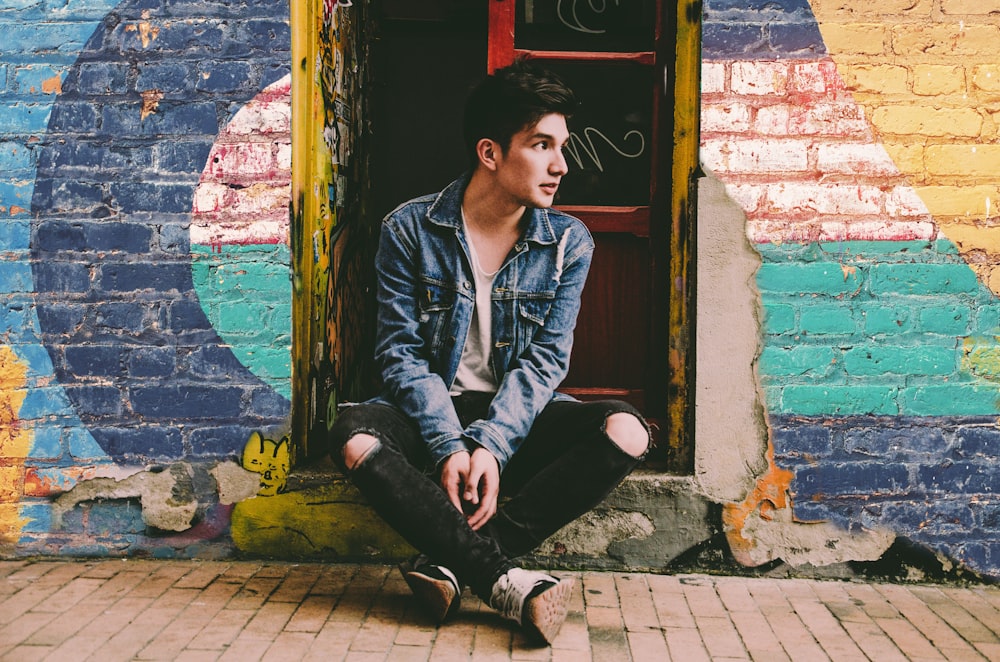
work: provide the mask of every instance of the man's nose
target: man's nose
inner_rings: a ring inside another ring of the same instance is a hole
[[[550,173],[554,175],[564,175],[568,172],[568,167],[565,155],[562,149],[553,150],[554,154],[553,162],[550,167]]]

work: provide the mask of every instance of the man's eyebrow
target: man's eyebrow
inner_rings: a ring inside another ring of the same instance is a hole
[[[529,140],[533,141],[536,140],[547,140],[551,142],[557,142],[556,137],[551,134],[540,132],[538,132],[530,136]],[[568,141],[568,135],[567,138]]]

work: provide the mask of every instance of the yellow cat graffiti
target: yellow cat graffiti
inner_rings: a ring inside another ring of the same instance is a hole
[[[265,438],[260,432],[255,431],[250,437],[243,451],[242,468],[261,474],[259,496],[273,496],[284,490],[289,470],[289,436],[283,436],[279,442]]]

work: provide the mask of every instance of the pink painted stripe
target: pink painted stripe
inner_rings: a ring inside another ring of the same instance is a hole
[[[923,202],[874,135],[863,108],[856,103],[839,76],[834,62],[828,58],[821,60],[743,61],[704,61],[701,121],[701,162],[724,183],[731,197],[747,214],[747,238],[758,243],[866,240],[920,240],[937,238],[938,230]]]
[[[263,90],[237,113],[218,137],[211,151],[194,196],[191,231],[191,244],[205,246],[274,244],[287,243],[289,239],[289,222],[288,213],[291,191],[290,77],[286,77]]]

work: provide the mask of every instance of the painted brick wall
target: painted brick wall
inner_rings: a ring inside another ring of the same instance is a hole
[[[288,34],[286,19],[264,4],[246,11],[222,2],[179,4],[157,11],[124,3],[107,15],[64,77],[44,136],[33,150],[38,160],[32,203],[31,263],[40,340],[46,348],[56,376],[75,412],[107,454],[130,461],[233,453],[254,428],[280,420],[286,409],[272,387],[241,362],[232,348],[242,344],[252,356],[288,348],[287,220],[270,231],[246,228],[283,212],[281,203],[264,206],[239,191],[279,188],[288,181],[288,128],[284,126],[284,149],[267,135],[258,143],[238,137],[249,133],[238,114],[261,90],[287,74]],[[238,212],[227,217],[204,201],[208,190],[224,189],[216,203]],[[284,348],[259,330],[267,327],[284,328]],[[260,284],[284,280],[276,293]],[[287,368],[269,374],[288,381]],[[252,234],[266,234],[264,241],[250,242]]]
[[[258,2],[72,2],[55,9],[10,0],[0,7],[0,166],[0,252],[0,418],[0,539],[21,553],[192,555],[232,554],[230,502],[210,493],[227,484],[214,462],[237,458],[252,429],[282,426],[289,411],[287,190],[289,157],[287,6]],[[993,209],[996,193],[995,67],[1000,19],[970,0],[768,0],[705,0],[701,158],[746,214],[746,234],[763,263],[755,279],[763,313],[758,371],[772,444],[769,473],[785,477],[796,522],[828,522],[847,532],[884,529],[984,574],[1000,575],[997,503],[1000,396],[1000,311],[996,291]],[[151,522],[147,495],[180,495],[170,508],[191,506],[190,519],[173,531],[169,516]]]
[[[702,159],[747,215],[746,233],[763,261],[756,278],[762,309],[762,348],[757,366],[774,449],[772,476],[791,469],[788,491],[797,522],[833,522],[846,532],[880,530],[923,545],[950,560],[991,576],[1000,573],[1000,538],[995,527],[998,488],[996,414],[1000,412],[997,354],[1000,314],[993,273],[997,262],[992,217],[997,188],[994,70],[1000,21],[985,3],[926,0],[881,3],[805,0],[753,3],[705,1],[702,128]]]
[[[3,331],[0,366],[4,411],[0,432],[9,442],[0,445],[0,535],[27,553],[174,553],[188,545],[205,545],[226,532],[229,514],[207,469],[217,462],[237,460],[252,430],[286,425],[290,390],[290,260],[288,242],[290,160],[288,7],[279,3],[226,1],[151,3],[127,0],[118,4],[84,0],[54,7],[13,2],[0,3],[0,209],[0,321]],[[157,540],[127,521],[136,517],[135,499],[146,490],[135,471],[180,460],[195,463],[191,475],[165,488],[198,500],[199,534]],[[124,493],[104,494],[104,506],[87,506],[56,526],[52,498],[100,475],[133,481]]]

